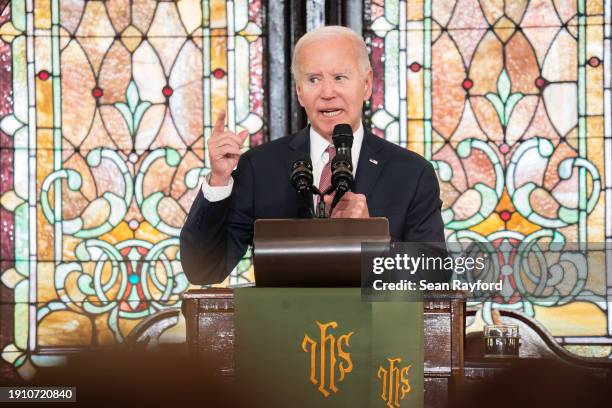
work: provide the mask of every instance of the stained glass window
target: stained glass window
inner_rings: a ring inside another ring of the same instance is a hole
[[[229,129],[250,131],[249,146],[263,142],[262,6],[260,1],[190,0],[175,1],[127,0],[108,1],[42,0],[13,1],[0,18],[0,77],[1,81],[0,126],[1,266],[1,358],[27,379],[38,365],[52,364],[61,357],[61,349],[120,343],[140,320],[159,310],[180,306],[180,295],[189,286],[177,257],[179,232],[206,169],[204,146],[218,112],[227,109]],[[248,258],[232,277],[232,283],[250,279]],[[56,358],[44,353],[53,350]]]
[[[62,350],[121,342],[139,321],[161,309],[180,306],[179,296],[188,286],[177,257],[177,235],[202,177],[207,171],[204,146],[218,112],[227,109],[229,129],[248,129],[250,147],[263,142],[263,36],[265,32],[262,1],[188,0],[175,1],[127,0],[99,1],[65,0],[13,0],[0,16],[0,347],[2,373],[15,370],[26,379],[41,365],[55,364],[62,359]],[[602,1],[370,0],[364,16],[375,76],[371,106],[374,133],[422,154],[436,166],[441,183],[448,239],[471,237],[512,248],[522,241],[541,237],[594,242],[612,241],[612,151],[610,107],[610,1]],[[537,305],[520,297],[510,306],[539,319],[563,344],[612,343],[612,313],[605,302],[580,297],[591,287],[612,291],[611,279],[603,273],[592,275],[570,300],[561,304]],[[225,284],[253,280],[248,255]],[[486,321],[497,304],[486,303],[478,307]]]
[[[375,79],[371,107],[373,112],[372,121],[377,134],[424,155],[438,170],[443,202],[443,214],[448,240],[471,239],[493,243],[497,247],[515,248],[520,243],[544,238],[561,242],[602,242],[612,240],[612,190],[610,92],[610,2],[535,0],[527,1],[443,0],[372,0],[367,27]],[[514,300],[504,306],[519,310],[537,319],[565,344],[589,342],[608,345],[612,339],[612,313],[604,299],[612,284],[604,269],[590,271],[588,280],[572,284],[552,279],[542,284],[555,285],[572,294],[562,301],[543,304],[528,301],[515,284]],[[491,309],[502,306],[487,302],[480,306],[484,320],[491,320]],[[585,298],[596,287],[595,293]]]

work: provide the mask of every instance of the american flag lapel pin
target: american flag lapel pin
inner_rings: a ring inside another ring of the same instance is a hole
[[[375,165],[379,164],[378,163],[378,161],[372,158],[370,158],[369,161],[370,162]]]

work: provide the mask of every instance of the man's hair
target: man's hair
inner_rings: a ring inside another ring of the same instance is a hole
[[[326,39],[343,37],[351,40],[355,51],[357,55],[361,73],[364,77],[371,68],[367,47],[362,37],[349,28],[342,26],[335,25],[333,26],[327,26],[319,27],[303,35],[298,41],[295,46],[292,60],[291,69],[294,79],[299,71],[297,57],[302,47],[311,43]]]

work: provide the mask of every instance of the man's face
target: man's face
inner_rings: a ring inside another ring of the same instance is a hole
[[[305,45],[300,49],[300,53],[297,57],[299,61],[299,72],[296,72],[296,89],[299,102],[304,108],[312,126],[319,134],[331,140],[332,133],[335,125],[343,123],[350,124],[354,132],[359,128],[363,103],[370,97],[372,89],[372,73],[371,69],[365,75],[361,72],[355,47],[350,39],[339,37],[310,43]]]

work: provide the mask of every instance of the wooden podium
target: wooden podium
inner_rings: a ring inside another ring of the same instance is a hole
[[[520,354],[515,358],[486,358],[482,355],[483,347],[482,331],[465,336],[466,319],[474,319],[474,311],[466,312],[464,297],[460,293],[436,292],[423,295],[424,343],[424,406],[429,407],[444,407],[465,395],[470,389],[486,383],[487,379],[496,380],[501,372],[524,365],[531,367],[545,361],[557,362],[560,367],[569,367],[609,382],[601,389],[612,389],[612,362],[608,359],[580,358],[566,351],[541,327],[529,317],[510,311],[501,311],[502,322],[519,325],[521,335]],[[385,219],[364,220],[288,220],[258,221],[255,226],[254,258],[257,281],[264,286],[343,286],[354,287],[360,284],[360,270],[361,242],[389,243],[388,226]],[[183,297],[182,310],[186,320],[187,347],[193,358],[200,358],[220,376],[233,384],[235,361],[234,293],[232,289],[211,289],[188,290]]]
[[[424,300],[424,401],[426,407],[439,407],[446,406],[448,400],[453,397],[463,377],[463,362],[465,315],[465,303],[461,297],[440,293],[435,296],[427,296]],[[186,320],[187,342],[190,354],[195,357],[200,358],[217,368],[219,374],[232,378],[234,370],[234,298],[232,289],[193,289],[184,294],[182,308]]]
[[[363,242],[381,244],[390,243],[388,222],[386,218],[363,219],[259,220],[254,225],[254,259],[255,275],[258,286],[272,286],[359,287],[361,282],[361,251]],[[465,315],[465,302],[458,294],[439,293],[424,297],[424,402],[427,407],[444,407],[463,377],[463,362]],[[216,368],[219,374],[231,378],[234,374],[234,295],[232,289],[197,289],[184,293],[182,308],[186,319],[187,343],[191,355],[202,359]]]

